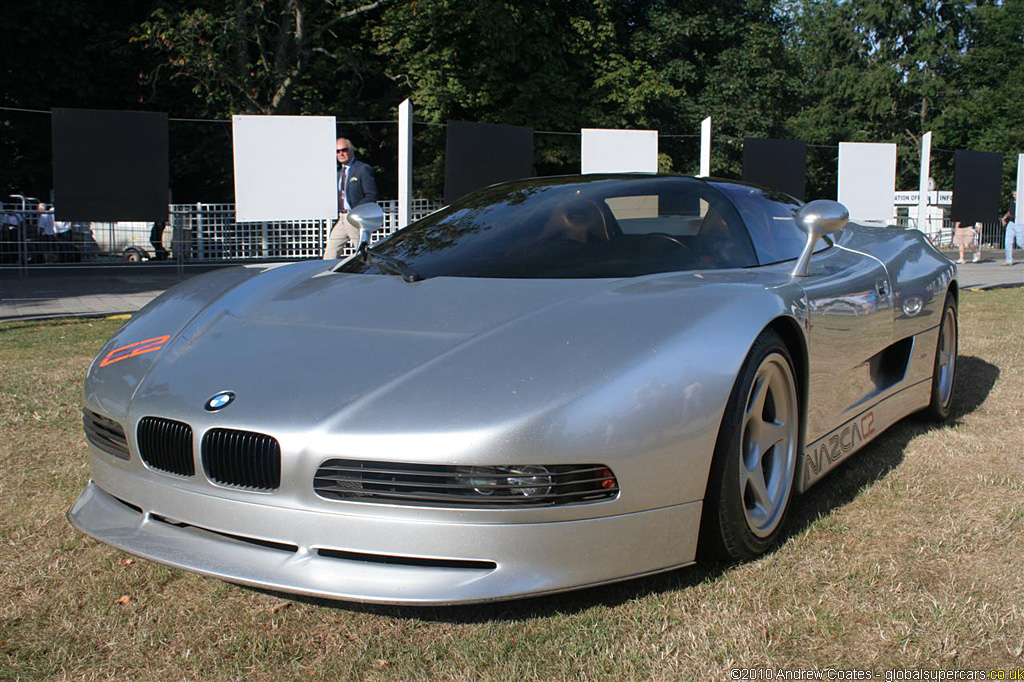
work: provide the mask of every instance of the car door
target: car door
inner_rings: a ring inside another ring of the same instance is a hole
[[[892,288],[888,275],[881,262],[870,256],[838,246],[834,246],[812,257],[808,276],[801,281],[807,303],[810,378],[806,436],[808,444],[861,413],[884,386],[878,386],[878,355],[892,343],[894,315]]]
[[[852,224],[829,239],[820,239],[810,262],[808,276],[795,278],[804,291],[806,302],[810,373],[806,442],[811,443],[844,422],[857,416],[883,387],[878,384],[878,355],[892,343],[894,316],[892,288],[889,277],[881,261],[866,254],[841,246],[845,236],[851,236],[858,227]],[[785,194],[736,183],[716,183],[737,208],[749,232],[759,264],[787,267],[795,263],[806,242],[806,232],[796,224],[795,215],[802,203]]]

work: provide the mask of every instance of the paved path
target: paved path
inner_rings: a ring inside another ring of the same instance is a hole
[[[176,267],[153,264],[65,268],[31,269],[25,274],[15,269],[0,270],[0,320],[25,319],[41,319],[66,316],[103,316],[136,311],[171,286],[212,268],[186,268],[180,274]]]
[[[136,311],[169,287],[201,272],[223,266],[188,267],[179,273],[177,267],[151,263],[135,266],[84,267],[29,270],[26,275],[15,269],[0,269],[0,320],[35,319],[68,316],[103,316]],[[977,264],[969,263],[959,266],[961,288],[982,289],[1003,286],[1024,286],[1024,253],[1016,252],[1016,263],[1011,268],[999,265],[1004,253],[986,252],[986,260]]]

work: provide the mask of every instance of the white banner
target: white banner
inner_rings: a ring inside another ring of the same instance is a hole
[[[336,122],[334,117],[308,116],[232,116],[236,220],[240,222],[320,219],[337,217],[337,168],[335,157]]]
[[[894,204],[897,145],[885,143],[857,143],[841,142],[839,146],[838,177],[838,201],[848,207],[851,221],[886,221],[894,216]]]
[[[582,129],[581,156],[582,174],[607,173],[658,173],[658,131],[595,129]]]

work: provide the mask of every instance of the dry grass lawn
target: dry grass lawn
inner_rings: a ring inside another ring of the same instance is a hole
[[[106,320],[0,324],[0,679],[276,679],[727,680],[733,667],[823,668],[970,668],[1012,671],[1024,666],[1024,289],[963,293],[961,305],[961,358],[954,419],[939,428],[906,419],[797,501],[784,545],[759,561],[738,565],[702,565],[647,579],[553,597],[477,607],[413,609],[356,606],[285,597],[236,586],[133,559],[83,536],[68,525],[64,514],[88,479],[88,462],[80,424],[80,383],[89,360],[120,323]]]

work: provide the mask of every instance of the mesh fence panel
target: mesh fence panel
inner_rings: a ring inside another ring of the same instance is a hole
[[[164,229],[155,229],[151,222],[82,222],[64,223],[52,221],[52,206],[45,211],[26,208],[20,203],[3,202],[0,206],[0,265],[31,265],[61,263],[100,263],[123,259],[132,261],[172,259],[179,262],[191,261],[206,262],[230,260],[285,259],[308,259],[321,257],[332,220],[236,222],[234,204],[173,204],[169,206],[169,219]],[[373,234],[371,244],[398,230],[398,201],[378,201],[384,212],[384,227]],[[418,220],[441,207],[439,200],[414,199],[411,208],[411,220]]]

